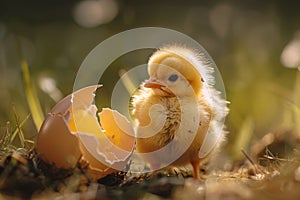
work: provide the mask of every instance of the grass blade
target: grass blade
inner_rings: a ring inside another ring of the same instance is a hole
[[[27,100],[28,105],[37,131],[39,130],[44,119],[44,115],[38,98],[36,90],[34,86],[31,81],[30,75],[27,62],[24,60],[22,60],[21,63],[22,70],[23,76],[24,85],[25,89],[25,93]]]
[[[240,154],[240,149],[247,149],[251,140],[254,129],[254,123],[251,117],[248,117],[243,123],[240,130],[239,131],[232,147],[232,150],[233,160],[236,161],[242,158],[242,157],[244,155]]]
[[[21,122],[19,123],[21,124],[17,125],[17,127],[12,134],[10,138],[10,143],[11,143],[13,142],[15,138],[18,133],[20,134],[19,132],[21,127],[22,127],[29,118],[30,117],[30,113],[29,115],[27,115],[25,119]],[[24,142],[25,141],[25,137],[23,136],[21,136],[20,140],[22,137]]]

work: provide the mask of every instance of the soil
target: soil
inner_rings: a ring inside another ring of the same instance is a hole
[[[202,169],[203,179],[194,181],[191,171],[185,168],[180,169],[174,168],[154,173],[150,173],[140,174],[128,172],[119,172],[115,174],[111,174],[97,181],[91,181],[85,172],[85,168],[79,165],[74,169],[62,170],[41,161],[33,151],[26,154],[13,151],[3,156],[0,168],[0,186],[1,194],[0,199],[214,199],[299,199],[300,195],[300,164],[298,160],[294,159],[280,159],[273,157],[265,157],[264,163],[269,163],[263,165],[257,164],[248,159],[227,171],[222,170],[206,173],[206,169]]]

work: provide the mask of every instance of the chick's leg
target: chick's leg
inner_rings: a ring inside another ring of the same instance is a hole
[[[191,161],[191,162],[193,169],[194,175],[194,179],[197,180],[199,179],[199,172],[200,160],[195,160],[197,161]]]

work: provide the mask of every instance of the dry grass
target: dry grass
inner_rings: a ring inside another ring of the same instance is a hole
[[[16,199],[20,198],[27,199],[167,199],[265,199],[297,199],[300,195],[299,187],[300,185],[300,163],[295,153],[294,159],[281,159],[267,155],[264,158],[266,165],[257,164],[253,161],[246,158],[242,164],[237,164],[229,171],[213,171],[205,175],[205,179],[196,181],[191,177],[191,172],[186,169],[175,169],[154,174],[140,174],[140,175],[122,172],[109,175],[95,182],[90,182],[88,176],[79,164],[77,168],[68,170],[60,170],[39,160],[34,152],[25,153],[20,153],[16,151],[8,152],[2,158],[0,170],[0,186],[2,199]]]

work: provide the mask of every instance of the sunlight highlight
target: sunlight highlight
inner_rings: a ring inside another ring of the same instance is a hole
[[[39,87],[46,93],[56,102],[57,102],[62,99],[63,96],[61,91],[57,88],[56,83],[56,81],[52,78],[47,76],[43,76],[39,78]]]

